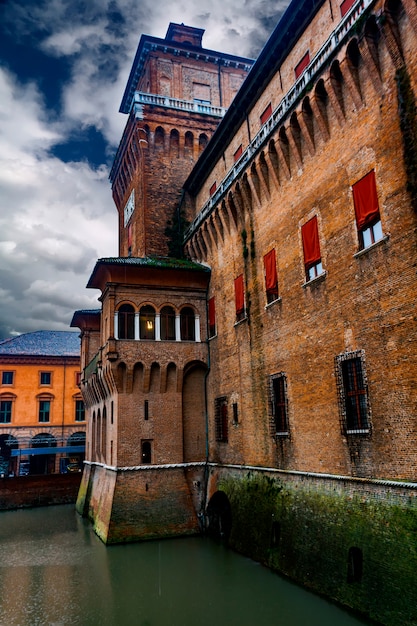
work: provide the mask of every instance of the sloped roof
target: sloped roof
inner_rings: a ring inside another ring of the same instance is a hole
[[[80,357],[80,340],[78,332],[64,331],[54,331],[43,330],[24,334],[13,338],[0,341],[0,357],[3,355],[26,356],[63,356]]]

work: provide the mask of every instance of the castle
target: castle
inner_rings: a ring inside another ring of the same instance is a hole
[[[82,392],[89,416],[86,461],[77,509],[93,521],[96,532],[107,543],[197,533],[203,527],[228,535],[230,544],[291,577],[386,624],[416,624],[416,526],[416,278],[417,144],[416,84],[417,7],[414,0],[335,0],[310,2],[293,0],[254,64],[250,60],[202,48],[202,30],[170,23],[165,40],[142,35],[120,109],[129,116],[111,173],[112,192],[119,216],[119,257],[98,259],[87,286],[101,291],[101,310],[75,312],[72,325],[81,328]]]

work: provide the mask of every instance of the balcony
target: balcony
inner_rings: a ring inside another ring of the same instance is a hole
[[[217,117],[223,117],[225,114],[227,109],[221,107],[217,107],[205,102],[199,101],[193,101],[183,100],[166,96],[141,92],[134,92],[133,110],[136,118],[142,119],[142,105],[153,105],[172,109]]]

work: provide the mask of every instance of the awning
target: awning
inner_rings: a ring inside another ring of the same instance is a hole
[[[47,455],[64,454],[85,453],[85,445],[80,445],[78,446],[50,447],[27,448],[17,449],[11,449],[11,457],[21,456],[32,455],[42,455],[49,454]]]

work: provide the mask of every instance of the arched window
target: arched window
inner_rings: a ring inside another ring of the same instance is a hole
[[[192,157],[194,142],[194,137],[192,132],[188,131],[185,134],[185,142],[184,144],[185,154],[190,154]]]
[[[179,155],[179,134],[178,130],[174,129],[172,129],[170,135],[170,153],[171,157],[178,157]]]
[[[151,441],[145,440],[146,441],[142,441],[141,449],[142,459],[142,463],[146,464],[150,464],[152,461],[152,452]]]
[[[181,310],[180,317],[181,339],[184,340],[195,341],[195,319],[194,310],[190,307],[185,307]]]
[[[208,141],[208,139],[207,135],[203,133],[199,137],[199,149],[200,153],[204,150],[207,145]]]
[[[164,129],[160,126],[158,126],[155,131],[155,135],[154,142],[155,148],[163,149],[164,148],[165,138],[165,133]]]
[[[120,306],[118,310],[118,339],[134,339],[135,335],[134,330],[135,312],[133,306],[129,304],[125,304]]]
[[[155,340],[155,311],[153,307],[149,305],[144,305],[140,310],[140,339],[144,339]]]
[[[173,308],[169,306],[166,306],[161,309],[160,315],[161,331],[161,340],[175,340],[176,336],[175,331],[175,312]]]

